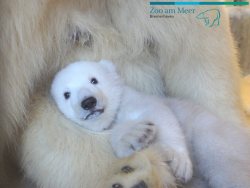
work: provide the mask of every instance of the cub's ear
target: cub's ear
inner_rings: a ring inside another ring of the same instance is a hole
[[[112,72],[116,72],[116,67],[115,66],[111,61],[107,60],[100,60],[100,62],[99,63],[109,71]]]

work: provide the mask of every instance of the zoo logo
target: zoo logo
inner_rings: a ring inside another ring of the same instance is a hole
[[[219,26],[220,24],[220,17],[221,15],[219,10],[217,9],[210,9],[205,11],[200,13],[200,14],[196,16],[196,18],[204,21],[205,26],[210,27]]]

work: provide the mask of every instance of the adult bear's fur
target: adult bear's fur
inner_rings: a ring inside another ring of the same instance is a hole
[[[89,132],[81,128],[62,114],[50,97],[42,97],[36,99],[33,108],[33,117],[23,136],[22,143],[22,165],[28,178],[35,182],[40,188],[66,188],[70,187],[75,188],[111,188],[114,183],[122,183],[124,188],[134,187],[140,182],[144,182],[148,187],[157,188],[162,188],[163,184],[165,188],[175,188],[175,181],[168,168],[163,162],[165,158],[159,155],[157,151],[152,148],[143,151],[131,157],[120,160],[116,158],[109,142],[110,132],[100,133]],[[131,172],[123,172],[121,169],[125,167],[132,167]]]
[[[24,127],[26,120],[29,115],[29,106],[34,93],[44,89],[53,74],[65,65],[66,60],[77,60],[81,57],[87,60],[109,59],[117,63],[118,69],[128,84],[135,87],[144,92],[163,95],[167,91],[169,95],[190,99],[207,107],[222,117],[237,123],[241,122],[244,118],[239,98],[239,70],[233,42],[229,28],[229,21],[224,8],[220,8],[221,14],[221,25],[215,28],[206,28],[202,22],[195,19],[196,14],[184,15],[175,15],[175,19],[149,19],[149,2],[141,0],[134,1],[112,0],[36,0],[1,0],[0,5],[0,96],[1,151],[8,140],[15,141],[15,134],[18,129]],[[200,12],[209,7],[197,7],[195,11]]]

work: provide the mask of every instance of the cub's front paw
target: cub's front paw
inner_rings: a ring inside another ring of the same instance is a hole
[[[130,123],[126,125],[123,125],[119,128],[114,131],[112,136],[111,143],[116,155],[119,157],[127,157],[131,155],[136,151],[139,151],[149,146],[154,140],[156,136],[156,127],[153,123],[147,122],[139,122],[141,123],[134,124]]]
[[[188,155],[189,154],[183,153],[177,153],[177,152],[172,155],[172,159],[168,161],[168,163],[172,170],[175,176],[180,182],[185,183],[191,179],[193,174],[193,168],[192,163]]]

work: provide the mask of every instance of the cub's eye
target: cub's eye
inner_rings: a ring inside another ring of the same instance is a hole
[[[95,78],[91,78],[91,83],[93,84],[97,84],[98,82],[99,81]]]
[[[68,99],[70,96],[70,92],[65,92],[64,95],[65,99]]]

